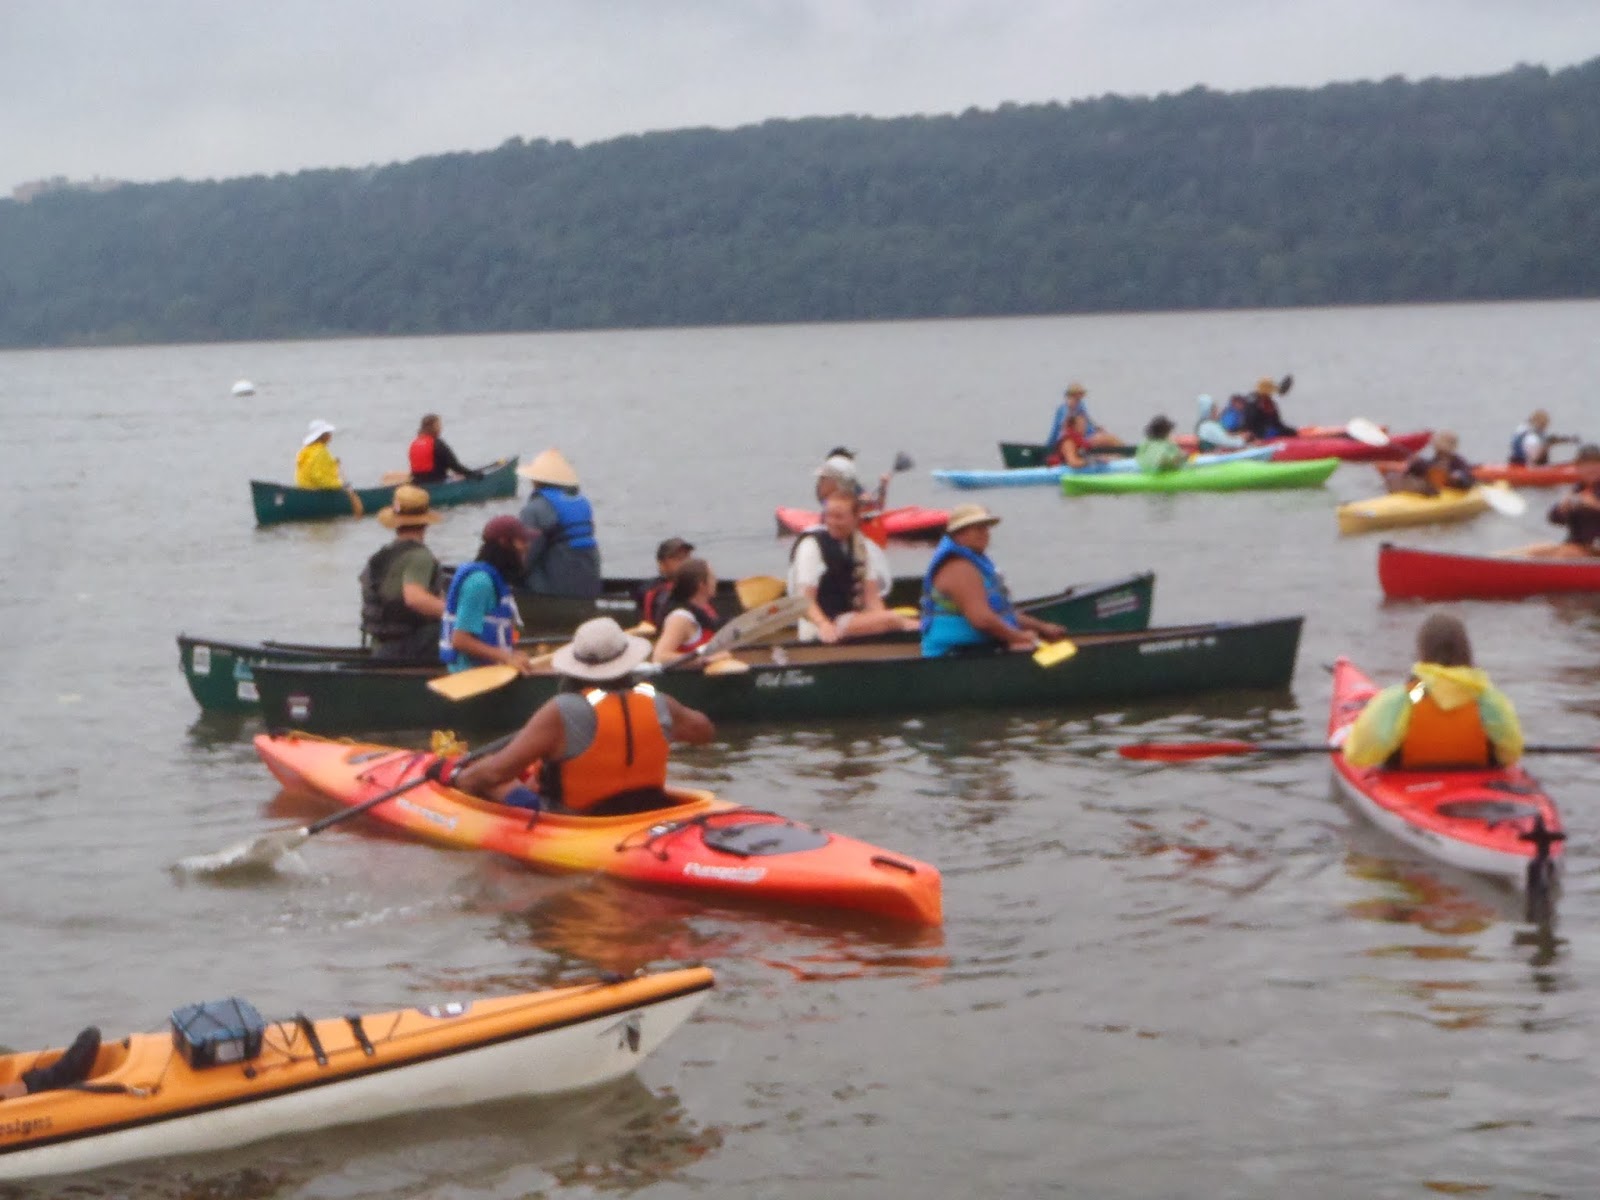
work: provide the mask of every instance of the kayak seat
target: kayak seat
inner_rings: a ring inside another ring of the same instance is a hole
[[[705,824],[702,830],[702,841],[709,848],[742,858],[792,853],[820,848],[828,844],[828,834],[811,827],[790,822],[742,822],[730,825]]]

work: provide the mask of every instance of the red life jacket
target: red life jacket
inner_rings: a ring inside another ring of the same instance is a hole
[[[409,446],[409,467],[413,476],[433,473],[435,460],[435,440],[433,435],[424,433],[417,436]]]

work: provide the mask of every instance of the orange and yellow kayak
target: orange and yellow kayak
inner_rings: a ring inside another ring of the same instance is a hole
[[[623,816],[584,816],[530,811],[488,802],[430,781],[371,808],[366,815],[432,843],[499,852],[537,867],[560,871],[600,872],[635,884],[686,889],[721,899],[837,908],[932,926],[942,922],[941,876],[934,866],[851,838],[806,826],[775,813],[738,806],[700,789],[668,788],[665,807]],[[284,787],[309,791],[350,807],[420,777],[435,757],[428,753],[293,734],[256,736],[256,750]]]
[[[516,1096],[556,1093],[600,1084],[626,1075],[699,1007],[714,983],[708,968],[691,968],[608,982],[599,981],[526,994],[319,1020],[300,1016],[257,1023],[252,1034],[212,1057],[225,1060],[197,1067],[177,1046],[178,1012],[172,1029],[103,1042],[85,1084],[0,1101],[0,1181],[83,1171],[138,1159],[212,1151],[284,1134],[423,1110],[447,1108]],[[0,1085],[61,1057],[60,1049],[0,1056]],[[239,1013],[240,1002],[228,999],[214,1007]]]

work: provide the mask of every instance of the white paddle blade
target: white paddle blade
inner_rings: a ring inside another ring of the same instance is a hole
[[[1488,506],[1501,515],[1512,517],[1519,516],[1526,512],[1527,504],[1523,497],[1503,483],[1497,483],[1479,488]]]
[[[174,870],[184,875],[214,875],[274,868],[281,859],[304,843],[310,835],[309,829],[303,826],[273,832],[247,842],[237,844],[214,853],[186,858],[175,864]]]
[[[1391,439],[1378,425],[1366,418],[1357,417],[1350,420],[1344,430],[1351,438],[1372,446],[1384,446],[1389,444]]]

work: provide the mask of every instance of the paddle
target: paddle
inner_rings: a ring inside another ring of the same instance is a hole
[[[1479,491],[1491,509],[1502,516],[1517,517],[1526,512],[1527,504],[1524,498],[1501,481],[1500,483],[1480,486]]]
[[[469,699],[500,688],[517,678],[521,672],[509,664],[495,663],[471,668],[437,677],[428,681],[428,689],[452,701]],[[655,628],[650,622],[642,622],[623,632],[636,635],[656,632]],[[555,650],[530,658],[532,666],[541,666],[553,660]]]
[[[742,608],[748,610],[757,608],[783,595],[786,590],[785,581],[769,576],[752,576],[739,579],[735,584],[735,591]]]
[[[357,491],[352,488],[345,488],[353,516],[360,517],[364,515],[364,505]]]
[[[183,859],[177,868],[187,873],[213,873],[250,866],[270,867],[285,854],[295,849],[310,837],[420,786],[429,780],[425,772],[359,804],[324,817],[309,825],[273,831],[246,843],[241,843],[213,854]],[[482,759],[506,746],[515,735],[511,734],[495,740],[460,758],[462,765]]]
[[[1068,639],[1062,639],[1042,644],[1032,655],[1033,661],[1042,668],[1050,668],[1073,657],[1078,651],[1077,645]]]
[[[390,471],[384,473],[380,478],[380,486],[395,486],[412,483],[412,474],[408,471]]]
[[[1375,423],[1365,418],[1357,417],[1351,419],[1344,427],[1346,433],[1353,439],[1374,447],[1389,446],[1391,438]]]
[[[1286,756],[1327,754],[1340,748],[1323,743],[1258,743],[1239,741],[1220,740],[1215,741],[1164,743],[1143,743],[1120,746],[1117,751],[1123,757],[1139,761],[1188,762],[1210,757],[1261,754]],[[1600,746],[1590,745],[1533,744],[1524,746],[1523,753],[1574,754],[1600,754]]]
[[[664,664],[647,664],[639,669],[641,673],[658,673],[718,654],[786,627],[802,617],[810,604],[806,597],[780,597],[756,609],[740,614],[717,631],[707,643]]]

